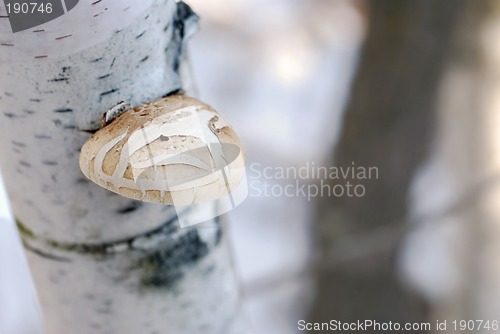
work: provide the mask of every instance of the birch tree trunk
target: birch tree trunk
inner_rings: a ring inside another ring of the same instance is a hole
[[[175,212],[170,207],[138,202],[118,196],[87,181],[78,168],[79,150],[92,131],[98,129],[103,111],[123,100],[138,105],[187,86],[190,78],[184,72],[183,38],[194,16],[183,3],[176,5],[173,0],[104,0],[100,1],[82,1],[62,17],[32,29],[12,34],[3,4],[0,9],[0,163],[43,310],[47,334],[132,333],[245,333],[240,315],[238,291],[228,251],[225,230],[218,220],[209,221],[196,228],[179,229]]]

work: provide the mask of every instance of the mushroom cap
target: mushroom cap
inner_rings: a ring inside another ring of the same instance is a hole
[[[239,140],[231,128],[212,107],[193,98],[182,95],[173,95],[147,103],[126,111],[96,133],[83,145],[80,156],[80,167],[84,175],[95,183],[120,195],[138,200],[163,204],[182,205],[195,204],[220,198],[235,190],[244,178],[245,170],[245,157]]]

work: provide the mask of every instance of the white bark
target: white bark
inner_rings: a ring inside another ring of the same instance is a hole
[[[231,267],[224,230],[218,221],[211,221],[196,229],[179,229],[174,211],[170,207],[137,202],[115,195],[86,180],[78,168],[79,150],[90,135],[88,131],[98,129],[103,111],[122,100],[137,105],[181,88],[182,56],[179,52],[183,35],[175,16],[176,6],[173,0],[135,1],[106,0],[96,3],[82,1],[68,14],[34,29],[12,34],[7,19],[0,19],[0,162],[45,316],[46,332],[50,334],[129,333],[245,333],[240,320],[237,286]],[[6,12],[2,5],[0,14]]]

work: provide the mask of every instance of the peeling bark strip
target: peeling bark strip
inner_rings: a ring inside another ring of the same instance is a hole
[[[9,115],[0,120],[0,162],[44,312],[47,334],[147,333],[176,334],[209,333],[245,333],[239,313],[237,285],[232,272],[224,230],[219,222],[211,220],[198,228],[178,229],[174,211],[170,207],[144,203],[140,204],[109,192],[85,180],[78,167],[79,151],[92,132],[99,127],[103,112],[120,101],[129,101],[133,106],[157,99],[170,92],[184,88],[178,70],[182,65],[183,40],[196,17],[185,4],[176,5],[173,0],[104,0],[91,2],[81,2],[70,12],[53,21],[42,25],[36,34],[28,30],[11,35],[8,20],[0,21],[0,40],[13,46],[3,47],[0,53],[0,115]],[[109,21],[117,24],[110,31]],[[81,27],[92,27],[87,34]],[[6,9],[0,5],[0,15]],[[163,32],[165,26],[173,27]]]

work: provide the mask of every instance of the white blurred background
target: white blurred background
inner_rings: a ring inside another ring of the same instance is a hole
[[[33,286],[30,278],[26,261],[17,231],[9,205],[4,185],[0,178],[0,334],[36,334],[40,333],[41,321]]]
[[[210,0],[190,0],[186,1],[200,16],[201,29],[189,44],[193,73],[202,100],[214,106],[237,131],[247,153],[247,165],[283,167],[292,166],[301,167],[308,161],[320,164],[330,153],[340,125],[340,116],[347,98],[360,44],[364,33],[364,19],[355,1],[291,0]],[[298,333],[297,319],[305,319],[314,296],[312,272],[308,268],[312,255],[312,222],[314,203],[301,198],[253,196],[250,188],[250,195],[242,205],[230,213],[233,246],[237,268],[242,280],[245,309],[256,334],[285,334]],[[250,183],[255,175],[248,169]],[[279,183],[280,179],[266,181]]]

